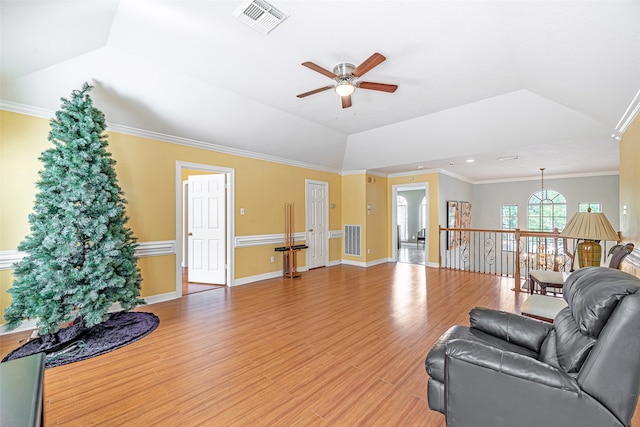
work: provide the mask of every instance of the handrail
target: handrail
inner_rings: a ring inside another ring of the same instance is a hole
[[[476,266],[483,263],[478,259],[471,260],[472,252],[469,246],[475,246],[476,258],[482,258],[479,250],[484,249],[484,257],[489,259],[495,274],[505,274],[509,277],[512,270],[514,278],[521,278],[527,275],[530,269],[551,269],[558,271],[565,268],[570,263],[573,267],[574,254],[569,251],[568,239],[560,236],[558,228],[551,232],[546,232],[512,229],[451,228],[439,226],[439,264],[441,268],[455,268],[464,269],[474,267],[474,271],[486,272],[484,266]],[[462,253],[458,253],[456,259],[448,259],[445,263],[447,267],[443,267],[443,253],[447,253],[462,247]],[[506,234],[513,234],[513,239],[507,239],[507,245],[512,249],[504,250],[504,241],[501,237]],[[521,280],[515,280],[515,291],[521,291]],[[446,252],[442,249],[443,237],[445,231],[447,246]],[[521,259],[521,251],[527,255],[526,259]],[[524,265],[526,269],[524,276],[521,269]],[[501,264],[499,273],[495,264]],[[500,235],[500,246],[496,243]],[[513,242],[512,247],[508,242]],[[575,243],[573,247],[575,253]]]

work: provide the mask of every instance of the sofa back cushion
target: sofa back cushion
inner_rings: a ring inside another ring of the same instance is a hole
[[[628,295],[634,294],[640,290],[640,280],[634,276],[621,271],[605,267],[588,267],[577,270],[568,277],[563,288],[563,295],[569,305],[557,314],[553,325],[554,333],[549,335],[541,348],[540,359],[569,373],[575,373],[579,372],[596,343],[601,332],[621,300]]]
[[[563,292],[570,311],[581,333],[593,338],[597,338],[621,299],[628,295],[636,293],[640,289],[638,278],[622,271],[605,267],[586,267],[576,271],[569,276],[564,285]]]

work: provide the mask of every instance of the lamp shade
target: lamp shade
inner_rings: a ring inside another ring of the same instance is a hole
[[[594,240],[617,241],[618,235],[604,214],[605,213],[591,212],[577,212],[569,221],[561,233],[560,237]]]

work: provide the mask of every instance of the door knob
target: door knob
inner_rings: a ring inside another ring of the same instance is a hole
[[[313,232],[313,229],[309,229],[309,232]]]
[[[192,232],[190,232],[189,231],[188,236],[192,236]]]

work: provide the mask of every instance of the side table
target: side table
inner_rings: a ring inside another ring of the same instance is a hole
[[[556,293],[555,289],[562,289],[564,282],[570,273],[544,270],[531,270],[529,273],[529,291],[531,294],[534,292],[536,283],[540,288],[540,294],[546,295],[546,288],[549,287],[554,288],[554,294]]]

